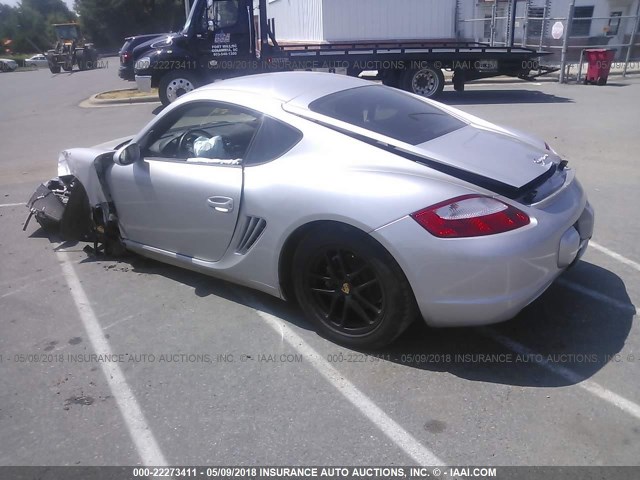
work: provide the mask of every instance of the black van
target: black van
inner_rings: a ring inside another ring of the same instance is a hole
[[[129,81],[135,81],[134,72],[134,48],[144,43],[153,42],[153,40],[158,39],[169,34],[163,33],[158,34],[146,34],[126,37],[125,42],[119,51],[120,63],[119,71],[118,73],[120,78]]]

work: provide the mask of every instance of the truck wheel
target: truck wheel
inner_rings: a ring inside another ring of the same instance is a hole
[[[60,73],[61,69],[60,65],[56,64],[53,64],[49,63],[49,68],[51,72],[51,73],[55,74]]]
[[[87,68],[87,58],[85,53],[83,53],[77,55],[77,63],[80,71],[85,71]]]
[[[431,65],[428,65],[420,69],[416,69],[406,70],[403,74],[401,80],[401,87],[406,91],[429,98],[435,98],[443,91],[445,82],[442,70]]]
[[[87,58],[89,63],[87,64],[88,69],[97,69],[98,67],[98,54],[96,50],[92,49],[90,49],[88,53],[90,53],[89,54]]]
[[[162,77],[159,84],[159,96],[162,103],[165,106],[173,102],[183,95],[195,89],[200,86],[200,82],[194,74],[184,71],[172,71]]]

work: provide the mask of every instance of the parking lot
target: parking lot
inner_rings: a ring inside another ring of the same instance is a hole
[[[67,147],[89,146],[136,132],[160,109],[157,103],[84,109],[78,104],[99,91],[132,86],[117,78],[117,59],[111,58],[104,69],[53,75],[46,70],[0,74],[0,326],[0,465],[519,465],[640,465],[640,336],[635,307],[640,301],[640,222],[638,218],[640,172],[636,163],[640,149],[640,77],[612,78],[608,86],[508,83],[470,85],[462,95],[448,87],[441,100],[487,120],[525,130],[544,138],[575,168],[597,214],[593,243],[581,261],[512,321],[490,327],[434,330],[417,321],[393,346],[373,353],[348,350],[317,336],[296,306],[238,286],[134,256],[118,259],[94,258],[83,251],[84,244],[60,243],[46,237],[34,221],[22,232],[27,210],[23,205],[39,183],[56,175],[58,152]],[[118,362],[101,361],[107,355],[120,355]]]

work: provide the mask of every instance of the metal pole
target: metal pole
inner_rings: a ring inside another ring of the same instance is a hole
[[[516,18],[517,4],[517,0],[511,0],[511,7],[509,23],[509,42],[508,47],[514,47],[515,29]]]
[[[495,46],[495,37],[496,27],[497,5],[497,1],[494,1],[492,7],[491,27],[490,36],[490,46],[493,47]]]
[[[526,48],[527,38],[528,29],[529,15],[528,17],[529,9],[529,0],[526,0],[524,10],[525,8],[524,15],[523,25],[522,46],[524,48]]]
[[[547,28],[547,20],[548,2],[545,2],[543,13],[543,17],[541,21],[541,27],[539,43],[539,51],[542,51],[543,44],[544,34]]]
[[[188,19],[190,11],[190,0],[185,0],[185,14],[187,19]]]
[[[265,53],[269,50],[268,37],[269,37],[268,32],[269,30],[267,18],[267,9],[266,0],[259,0],[259,15],[260,35],[261,49],[261,53]]]
[[[636,37],[640,21],[640,0],[638,0],[636,11],[636,15],[634,27],[632,31],[624,65],[623,70],[622,76],[626,77],[628,62],[629,64],[631,54],[635,41],[635,37]]]
[[[566,59],[568,48],[568,41],[571,31],[571,27],[573,19],[575,6],[575,0],[570,0],[569,10],[567,17],[567,25],[564,34],[562,50],[561,59],[561,67],[559,79],[559,83],[565,83],[565,77]]]

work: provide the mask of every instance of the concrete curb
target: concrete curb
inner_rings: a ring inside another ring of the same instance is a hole
[[[160,101],[158,95],[150,95],[118,99],[101,99],[96,97],[103,94],[130,90],[132,89],[118,89],[104,92],[100,92],[93,95],[83,103],[96,106],[113,105],[122,105],[142,103],[152,103]]]

